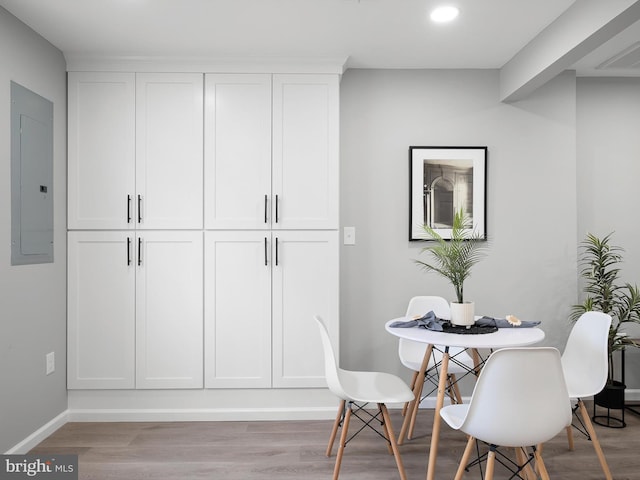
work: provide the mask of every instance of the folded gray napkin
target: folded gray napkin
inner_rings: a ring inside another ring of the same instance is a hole
[[[395,321],[389,325],[393,328],[402,328],[421,327],[436,331],[443,331],[445,326],[450,326],[450,320],[437,318],[433,311],[429,311],[424,316],[406,321]],[[475,326],[482,327],[513,328],[531,328],[539,325],[541,321],[520,321],[520,325],[515,325],[504,319],[483,316],[475,321]]]
[[[542,322],[539,321],[525,321],[521,320],[519,325],[515,325],[511,323],[505,319],[498,319],[486,316],[484,316],[474,322],[476,326],[494,326],[498,328],[531,328],[537,326]]]
[[[389,325],[393,328],[408,328],[417,326],[426,328],[431,330],[438,331],[443,331],[443,325],[450,323],[449,320],[440,319],[436,317],[435,313],[432,310],[427,313],[419,318],[414,319],[409,321],[396,321]]]

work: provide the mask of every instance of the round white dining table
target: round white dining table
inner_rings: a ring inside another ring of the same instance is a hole
[[[410,317],[400,317],[388,321],[385,325],[386,331],[397,337],[426,344],[442,350],[443,354],[440,368],[437,393],[427,471],[427,480],[434,480],[441,421],[440,410],[443,406],[445,394],[449,359],[449,347],[457,347],[472,350],[477,373],[481,366],[478,362],[477,349],[488,349],[492,350],[509,347],[521,347],[533,345],[543,340],[545,336],[544,331],[537,327],[521,328],[498,328],[496,332],[477,334],[461,334],[435,331],[420,327],[390,327],[395,321],[411,321]],[[414,387],[414,399],[410,404],[407,410],[401,431],[398,437],[398,444],[402,443],[411,417],[419,405],[420,397],[419,381]],[[427,348],[417,379],[423,379],[425,374],[432,348]]]

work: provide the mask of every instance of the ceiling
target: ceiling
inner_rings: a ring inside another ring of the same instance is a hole
[[[345,68],[500,68],[546,27],[573,4],[575,0],[454,0],[448,1],[460,7],[460,16],[454,23],[445,25],[432,24],[428,19],[429,9],[447,0],[0,0],[1,5],[69,56],[85,56],[142,58],[149,57],[191,59],[339,59],[346,62]],[[640,40],[640,25],[633,26],[575,64],[580,74],[598,73],[595,67]],[[640,74],[640,68],[623,68],[621,74]]]

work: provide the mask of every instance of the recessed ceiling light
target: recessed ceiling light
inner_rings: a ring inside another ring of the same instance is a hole
[[[433,10],[430,15],[431,20],[435,22],[442,23],[449,22],[453,20],[457,17],[459,13],[459,9],[457,7],[448,5],[438,7]]]

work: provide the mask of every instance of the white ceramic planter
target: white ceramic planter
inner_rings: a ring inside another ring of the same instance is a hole
[[[451,302],[451,323],[455,325],[463,326],[467,326],[475,324],[474,309],[474,302],[465,302],[463,303]]]

